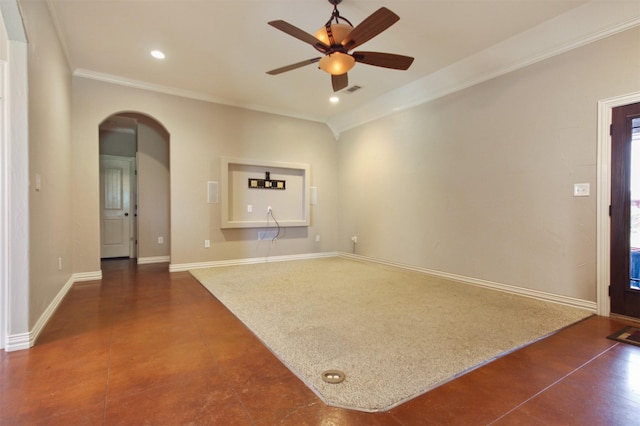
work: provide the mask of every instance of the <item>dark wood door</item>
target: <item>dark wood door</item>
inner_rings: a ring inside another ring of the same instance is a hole
[[[640,170],[632,170],[640,167],[636,162],[632,161],[633,153],[640,151],[640,141],[634,145],[632,141],[639,140],[633,137],[634,133],[640,131],[640,103],[613,108],[611,134],[612,138],[611,155],[611,213],[610,280],[611,312],[626,316],[640,318],[640,245],[637,232],[632,234],[632,230],[640,231],[640,196],[632,194],[633,180],[633,174],[640,176]],[[637,187],[633,194],[637,193]]]

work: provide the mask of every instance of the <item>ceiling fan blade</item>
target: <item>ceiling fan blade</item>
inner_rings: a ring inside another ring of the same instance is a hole
[[[314,58],[306,60],[293,64],[292,64],[272,70],[266,72],[268,73],[266,74],[275,75],[282,73],[302,67],[308,65],[318,62],[321,58],[317,57],[318,58]]]
[[[269,21],[268,24],[306,43],[310,44],[320,51],[324,53],[328,52],[331,48],[316,38],[312,35],[302,30],[297,27],[282,20]]]
[[[407,70],[411,65],[415,58],[406,56],[394,54],[375,52],[369,52],[359,51],[352,54],[357,63],[358,62],[375,66],[401,70]]]
[[[368,17],[353,29],[341,43],[348,51],[364,43],[382,32],[399,20],[399,16],[388,9],[384,7],[382,7]]]
[[[334,92],[337,92],[347,87],[348,85],[348,77],[347,73],[343,73],[345,74],[337,75],[332,75],[332,84]]]

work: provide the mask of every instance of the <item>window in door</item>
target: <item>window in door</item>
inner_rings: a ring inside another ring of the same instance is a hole
[[[640,118],[632,119],[632,132],[630,153],[630,191],[631,195],[630,206],[630,288],[640,290]]]

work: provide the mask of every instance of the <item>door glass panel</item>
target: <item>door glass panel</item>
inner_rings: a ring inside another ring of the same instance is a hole
[[[630,189],[631,193],[630,232],[630,288],[640,290],[640,119],[633,119],[632,124],[631,159],[631,168]]]
[[[123,184],[123,170],[115,168],[105,168],[103,172],[104,174],[104,208],[111,210],[121,210],[123,207],[123,196],[122,192]]]

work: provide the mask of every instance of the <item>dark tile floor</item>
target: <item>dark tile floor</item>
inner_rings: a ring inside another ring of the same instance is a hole
[[[385,413],[365,413],[326,406],[266,349],[241,323],[187,273],[167,273],[167,264],[137,266],[126,260],[103,262],[103,281],[77,284],[69,293],[31,350],[7,353],[0,351],[0,425],[429,425],[640,425],[640,348],[605,339],[625,324],[621,321],[595,316],[488,364]]]

